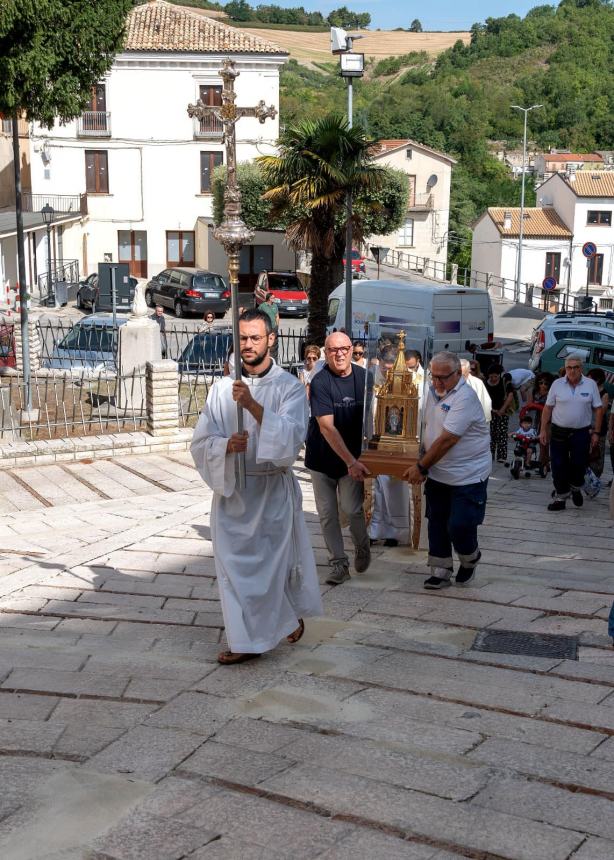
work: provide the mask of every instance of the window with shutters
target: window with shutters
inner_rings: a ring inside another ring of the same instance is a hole
[[[85,157],[86,181],[86,193],[109,194],[108,158],[108,153],[104,150],[85,150]]]

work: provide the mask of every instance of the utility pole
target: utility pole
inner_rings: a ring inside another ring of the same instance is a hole
[[[523,148],[522,171],[521,203],[520,208],[520,220],[518,249],[515,294],[515,300],[520,302],[520,289],[522,273],[522,251],[524,232],[524,215],[525,193],[525,184],[527,145],[527,118],[530,111],[543,107],[541,104],[535,104],[527,108],[516,105],[512,105],[511,107],[524,113]]]

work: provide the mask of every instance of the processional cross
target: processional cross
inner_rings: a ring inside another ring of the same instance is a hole
[[[213,232],[213,236],[223,246],[228,258],[228,266],[231,296],[234,362],[234,373],[236,381],[241,379],[241,369],[238,312],[238,294],[240,255],[242,247],[251,242],[254,233],[244,222],[241,216],[241,194],[236,177],[236,124],[242,117],[256,117],[262,125],[269,118],[274,119],[278,112],[274,106],[267,107],[262,99],[254,108],[236,106],[234,83],[239,74],[234,61],[226,57],[219,72],[223,82],[221,106],[205,106],[200,98],[195,104],[189,104],[187,110],[189,117],[201,120],[211,115],[221,121],[223,128],[223,142],[225,146],[227,175],[224,197],[224,220]],[[242,489],[245,485],[245,455],[238,455],[238,486]],[[243,432],[243,410],[237,406],[237,432]]]

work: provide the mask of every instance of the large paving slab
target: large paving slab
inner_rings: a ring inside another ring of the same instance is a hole
[[[613,860],[614,851],[614,653],[607,635],[607,615],[614,596],[614,535],[605,497],[556,515],[547,512],[549,481],[515,481],[499,466],[491,479],[486,522],[481,531],[483,560],[473,587],[425,593],[425,552],[375,546],[370,570],[336,589],[325,585],[326,557],[308,474],[297,464],[307,522],[321,576],[325,618],[309,620],[304,638],[293,648],[284,643],[259,661],[227,669],[215,663],[224,635],[209,527],[211,497],[183,452],[0,471],[0,856],[4,860],[374,860]],[[471,649],[477,632],[489,629],[563,633],[579,637],[579,660],[477,652]]]

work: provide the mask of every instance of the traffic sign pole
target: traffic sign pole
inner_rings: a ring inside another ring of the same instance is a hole
[[[586,295],[587,300],[589,297],[589,288],[590,272],[592,261],[597,253],[597,247],[594,242],[589,241],[584,243],[582,250],[583,255],[586,257],[587,261]]]

